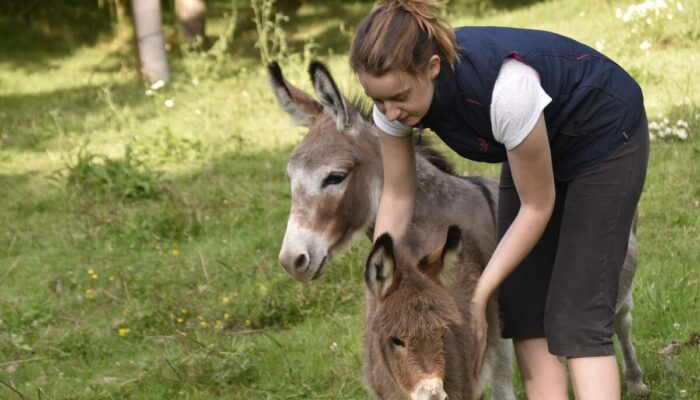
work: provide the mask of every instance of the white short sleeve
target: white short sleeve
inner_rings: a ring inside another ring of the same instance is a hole
[[[504,144],[507,150],[511,150],[518,146],[528,135],[532,130],[544,108],[550,103],[551,99],[541,86],[538,73],[531,67],[522,62],[512,59],[507,59],[502,66],[494,87],[490,111],[490,116],[494,138],[499,142]]]
[[[411,133],[414,128],[404,125],[397,121],[389,121],[384,114],[380,111],[375,104],[373,107],[373,119],[376,126],[381,130],[393,136],[401,137],[406,136]]]

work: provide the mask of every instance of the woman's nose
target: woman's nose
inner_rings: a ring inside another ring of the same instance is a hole
[[[399,108],[392,104],[385,102],[384,106],[386,111],[385,110],[385,115],[388,121],[393,121],[399,118],[401,114],[401,110]]]

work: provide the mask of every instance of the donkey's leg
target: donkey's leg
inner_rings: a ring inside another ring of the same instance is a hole
[[[637,396],[648,396],[650,392],[648,388],[644,383],[642,377],[642,371],[637,360],[631,334],[632,320],[631,310],[632,308],[632,299],[631,292],[628,292],[618,310],[615,316],[614,326],[622,354],[623,358],[623,369],[628,393]]]
[[[513,372],[514,350],[512,340],[508,339],[499,339],[496,346],[496,353],[494,369],[494,374],[492,382],[492,400],[517,400],[513,388]]]
[[[631,334],[632,320],[631,311],[633,307],[632,290],[632,284],[636,271],[638,260],[637,244],[635,235],[631,233],[629,238],[627,254],[621,272],[614,325],[614,329],[618,339],[623,358],[623,369],[628,393],[637,396],[647,396],[650,391],[643,381],[641,368],[637,360]]]

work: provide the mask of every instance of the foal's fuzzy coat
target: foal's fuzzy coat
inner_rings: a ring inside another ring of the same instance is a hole
[[[481,371],[476,378],[472,374],[475,357],[474,334],[470,312],[470,302],[479,277],[485,265],[483,256],[475,243],[474,237],[467,232],[462,236],[459,227],[450,226],[445,244],[417,261],[403,242],[395,246],[389,234],[384,234],[376,241],[365,268],[365,278],[367,285],[367,311],[364,334],[366,352],[365,377],[368,385],[378,398],[389,399],[442,400],[446,395],[450,399],[475,399],[481,395],[495,360],[494,348],[500,336],[500,325],[495,298],[490,299],[487,309],[487,350]]]

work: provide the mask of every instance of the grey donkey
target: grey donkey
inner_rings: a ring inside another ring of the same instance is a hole
[[[297,280],[308,281],[320,277],[332,259],[364,234],[371,239],[383,178],[381,155],[378,132],[358,102],[351,102],[341,93],[327,68],[319,62],[311,62],[309,71],[318,100],[286,81],[279,66],[275,62],[268,66],[269,80],[278,102],[297,124],[307,127],[308,132],[292,153],[286,166],[291,183],[292,202],[286,231],[278,258],[285,271]],[[447,161],[429,147],[416,145],[417,190],[415,211],[404,241],[417,258],[438,246],[444,238],[444,228],[453,224],[475,233],[475,244],[487,260],[491,256],[497,243],[496,215],[498,196],[498,181],[491,178],[457,176]],[[615,329],[622,351],[628,392],[637,395],[648,395],[648,389],[642,380],[642,373],[636,358],[631,336],[632,310],[631,286],[637,264],[637,249],[635,235],[631,231],[628,250],[620,283],[615,323]],[[512,388],[512,343],[502,340],[497,347],[493,396],[497,399],[515,399]]]

